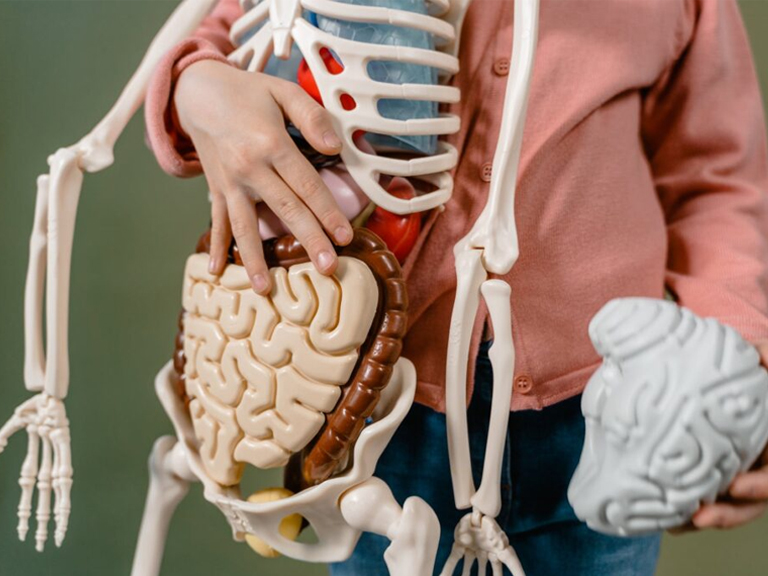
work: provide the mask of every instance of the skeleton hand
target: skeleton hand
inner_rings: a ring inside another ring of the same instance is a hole
[[[72,483],[72,474],[69,425],[63,402],[45,393],[41,393],[31,398],[19,406],[11,417],[0,430],[0,454],[4,450],[11,435],[26,427],[28,438],[28,450],[21,469],[20,484],[22,491],[18,511],[19,522],[17,530],[20,540],[24,541],[28,532],[34,486],[37,482],[38,502],[36,514],[37,526],[35,537],[37,550],[42,551],[48,536],[48,523],[51,513],[51,488],[55,496],[54,510],[56,546],[61,546],[66,533],[70,510],[70,491]],[[38,458],[42,444],[42,459]]]
[[[488,562],[490,562],[493,576],[502,576],[502,566],[506,567],[514,576],[525,576],[522,566],[506,535],[493,518],[484,515],[477,511],[473,511],[462,518],[455,530],[455,541],[450,555],[439,576],[451,576],[459,560],[463,559],[463,565],[462,576],[469,576],[472,565],[477,561],[478,567],[478,576],[485,576]]]

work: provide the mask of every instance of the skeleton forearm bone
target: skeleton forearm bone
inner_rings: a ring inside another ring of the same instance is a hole
[[[480,216],[468,234],[454,248],[457,278],[457,289],[450,330],[446,376],[446,411],[449,439],[449,452],[456,505],[460,509],[469,507],[475,491],[471,473],[466,417],[466,393],[467,359],[471,331],[479,300],[477,292],[489,273],[506,274],[516,262],[519,251],[514,214],[514,200],[525,114],[537,38],[539,0],[515,0],[514,46],[511,71],[508,81],[500,136],[495,155],[488,202]],[[514,354],[510,338],[510,353]],[[495,379],[501,376],[494,370]],[[494,393],[494,405],[497,397]]]
[[[114,144],[144,99],[150,77],[161,56],[175,44],[191,33],[215,4],[217,0],[185,0],[168,20],[152,43],[144,58],[111,110],[91,132],[74,145],[60,149],[48,159],[50,173],[39,177],[33,229],[30,241],[30,255],[25,292],[25,345],[24,380],[28,390],[40,393],[23,403],[0,430],[0,453],[4,449],[10,436],[25,428],[28,434],[28,451],[21,470],[20,484],[22,491],[18,512],[18,535],[23,540],[28,533],[34,487],[38,489],[37,510],[36,548],[41,552],[48,537],[48,526],[52,507],[55,524],[55,544],[60,546],[65,536],[69,519],[72,476],[69,427],[63,402],[69,383],[68,338],[68,308],[71,255],[77,207],[85,171],[95,172],[112,165]],[[43,287],[46,293],[46,347],[43,346]]]
[[[25,380],[27,388],[33,391],[43,390],[55,398],[63,399],[67,395],[69,376],[67,330],[70,262],[76,212],[84,171],[95,172],[110,166],[114,160],[113,151],[114,145],[130,119],[143,101],[151,75],[162,55],[175,44],[190,34],[215,4],[217,0],[185,0],[170,17],[150,46],[144,58],[113,107],[91,132],[74,145],[60,150],[49,158],[50,174],[39,178],[34,228],[30,244],[30,258],[25,295]],[[47,341],[47,360],[42,343],[42,293],[46,279]]]
[[[45,356],[42,336],[42,304],[45,274],[47,243],[48,197],[49,176],[39,176],[37,183],[38,187],[33,227],[29,250],[30,255],[26,280],[24,303],[25,358],[24,363],[24,379],[27,390],[38,392],[43,390],[45,378]]]
[[[489,426],[488,439],[484,462],[481,485],[471,500],[473,507],[484,514],[495,518],[501,512],[500,486],[503,455],[507,434],[507,428],[512,391],[512,384],[515,356],[511,327],[510,295],[511,291],[509,284],[501,280],[488,280],[483,283],[480,289],[489,311],[494,331],[494,341],[489,352],[493,375],[493,398]]]

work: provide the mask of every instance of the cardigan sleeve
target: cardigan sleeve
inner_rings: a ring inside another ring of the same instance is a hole
[[[159,63],[152,76],[145,101],[145,119],[149,144],[161,168],[169,174],[179,177],[191,177],[201,174],[202,168],[197,153],[189,136],[185,134],[179,123],[173,103],[173,96],[176,83],[181,73],[192,64],[201,60],[209,59],[227,63],[226,55],[234,49],[229,39],[229,31],[233,22],[243,14],[238,0],[220,0],[211,13],[207,16],[193,35],[170,50]]]
[[[667,285],[681,304],[701,315],[715,317],[738,330],[746,339],[768,338],[768,156],[761,96],[747,35],[735,0],[690,0],[686,30],[682,35],[679,57],[644,97],[641,134],[667,223],[668,237]]]

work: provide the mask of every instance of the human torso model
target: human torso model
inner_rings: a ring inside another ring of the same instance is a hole
[[[340,266],[331,279],[316,272],[299,244],[276,223],[262,230],[275,287],[269,297],[254,294],[233,246],[225,273],[217,277],[206,271],[206,236],[187,261],[176,355],[157,375],[156,390],[176,433],[157,441],[150,461],[151,480],[132,576],[157,576],[170,518],[191,482],[202,482],[205,498],[222,511],[236,539],[250,539],[254,547],[309,561],[330,562],[349,558],[362,531],[378,533],[393,541],[384,557],[392,576],[433,573],[440,527],[436,515],[423,500],[411,496],[401,507],[374,472],[377,460],[413,402],[417,380],[413,364],[399,354],[407,326],[405,286],[397,259],[376,234],[360,228],[349,246],[339,250]],[[456,115],[413,118],[386,117],[377,105],[378,99],[458,103],[459,91],[443,82],[458,70],[456,50],[467,1],[431,0],[417,13],[395,8],[327,0],[245,0],[243,17],[232,26],[232,62],[246,70],[262,70],[272,55],[289,58],[294,44],[300,49],[321,100],[332,115],[343,145],[336,171],[317,163],[339,198],[346,197],[352,219],[370,202],[392,214],[406,214],[438,208],[450,198],[457,150],[441,141],[409,158],[386,154],[380,140],[363,143],[364,133],[425,144],[420,138],[444,136],[460,129]],[[539,24],[539,0],[515,0],[513,53],[487,203],[469,232],[454,248],[457,288],[447,353],[446,398],[449,443],[456,506],[469,511],[456,528],[454,548],[442,571],[448,576],[460,561],[524,575],[523,567],[495,519],[500,509],[500,474],[515,365],[509,284],[504,280],[519,256],[515,215],[515,189]],[[149,75],[164,51],[188,35],[215,4],[214,0],[185,0],[166,24],[110,114],[84,140],[51,156],[51,174],[40,178],[27,288],[25,377],[28,389],[40,394],[19,408],[0,433],[0,450],[12,433],[26,427],[31,445],[21,473],[20,537],[27,535],[34,486],[39,490],[36,539],[38,550],[45,544],[53,491],[56,544],[62,543],[67,527],[71,478],[68,425],[63,405],[68,383],[67,302],[74,217],[83,174],[110,165],[114,142],[143,99]],[[612,335],[623,330],[641,341],[656,310],[682,319],[705,335],[732,332],[661,301],[642,305],[640,312],[622,316],[623,302],[613,303],[594,321],[593,341],[616,366],[600,368],[584,399],[585,414],[593,429],[572,493],[574,507],[592,526],[621,533],[664,528],[684,522],[701,499],[710,499],[724,486],[722,480],[692,494],[666,518],[649,525],[609,500],[610,514],[580,483],[608,452],[588,449],[603,436],[598,420],[622,412],[605,401],[609,389],[616,399],[622,390],[620,381],[601,384],[625,362],[641,374],[669,355],[668,365],[699,386],[707,387],[722,364],[700,366],[701,379],[682,372],[690,357],[672,348],[681,323],[658,323],[658,346],[617,360]],[[728,475],[747,466],[765,442],[767,419],[763,409],[768,381],[744,341],[730,337],[710,343],[723,358],[741,354],[751,379],[737,370],[722,375],[748,385],[730,395],[704,395],[720,409],[718,423],[742,443],[729,457]],[[475,488],[470,471],[466,415],[466,379],[472,328],[482,296],[495,332],[490,355],[495,377],[489,436],[481,485]],[[318,23],[321,18],[400,27],[428,34],[435,44],[422,47],[378,45],[329,33]],[[247,498],[238,488],[244,466],[285,467],[285,491]],[[430,67],[436,71],[430,83],[374,81],[369,64],[375,59]],[[285,535],[284,520],[296,514],[314,528],[317,543],[300,543]],[[428,184],[424,191],[393,195],[392,184],[405,177]],[[706,448],[722,439],[706,431],[694,440],[679,434],[681,444]],[[647,407],[646,397],[627,388],[625,411]],[[42,294],[46,279],[47,356],[42,343]],[[620,495],[633,471],[606,480]],[[679,404],[663,399],[655,407],[668,418]],[[657,501],[636,504],[654,519]],[[666,471],[673,486],[681,477]],[[342,69],[332,69],[328,53]],[[672,445],[664,453],[678,454]]]

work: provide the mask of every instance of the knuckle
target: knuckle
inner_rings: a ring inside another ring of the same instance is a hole
[[[326,188],[319,177],[310,177],[303,180],[300,185],[300,191],[303,197],[308,201],[317,201],[321,199],[325,196]]]
[[[231,149],[228,155],[228,166],[233,176],[239,180],[245,179],[252,170],[255,164],[259,162],[259,155],[253,146],[241,146]]]
[[[327,238],[323,234],[317,233],[311,233],[305,240],[304,245],[308,253],[315,255],[319,254],[321,251],[330,249]]]
[[[258,158],[261,159],[272,157],[275,153],[283,148],[285,144],[285,139],[278,132],[271,130],[265,130],[259,132],[254,136],[254,140],[252,144],[253,148],[258,152]]]
[[[226,237],[229,233],[229,227],[223,222],[219,219],[214,219],[212,222],[211,229],[212,237],[217,240]]]
[[[300,220],[303,210],[300,202],[294,197],[287,195],[280,195],[276,200],[276,211],[286,222],[295,224]]]
[[[307,105],[304,114],[304,119],[307,127],[322,125],[326,123],[328,118],[326,110],[313,101],[307,102]]]
[[[236,238],[241,238],[249,234],[249,228],[248,222],[241,218],[237,218],[232,221],[232,232]]]

